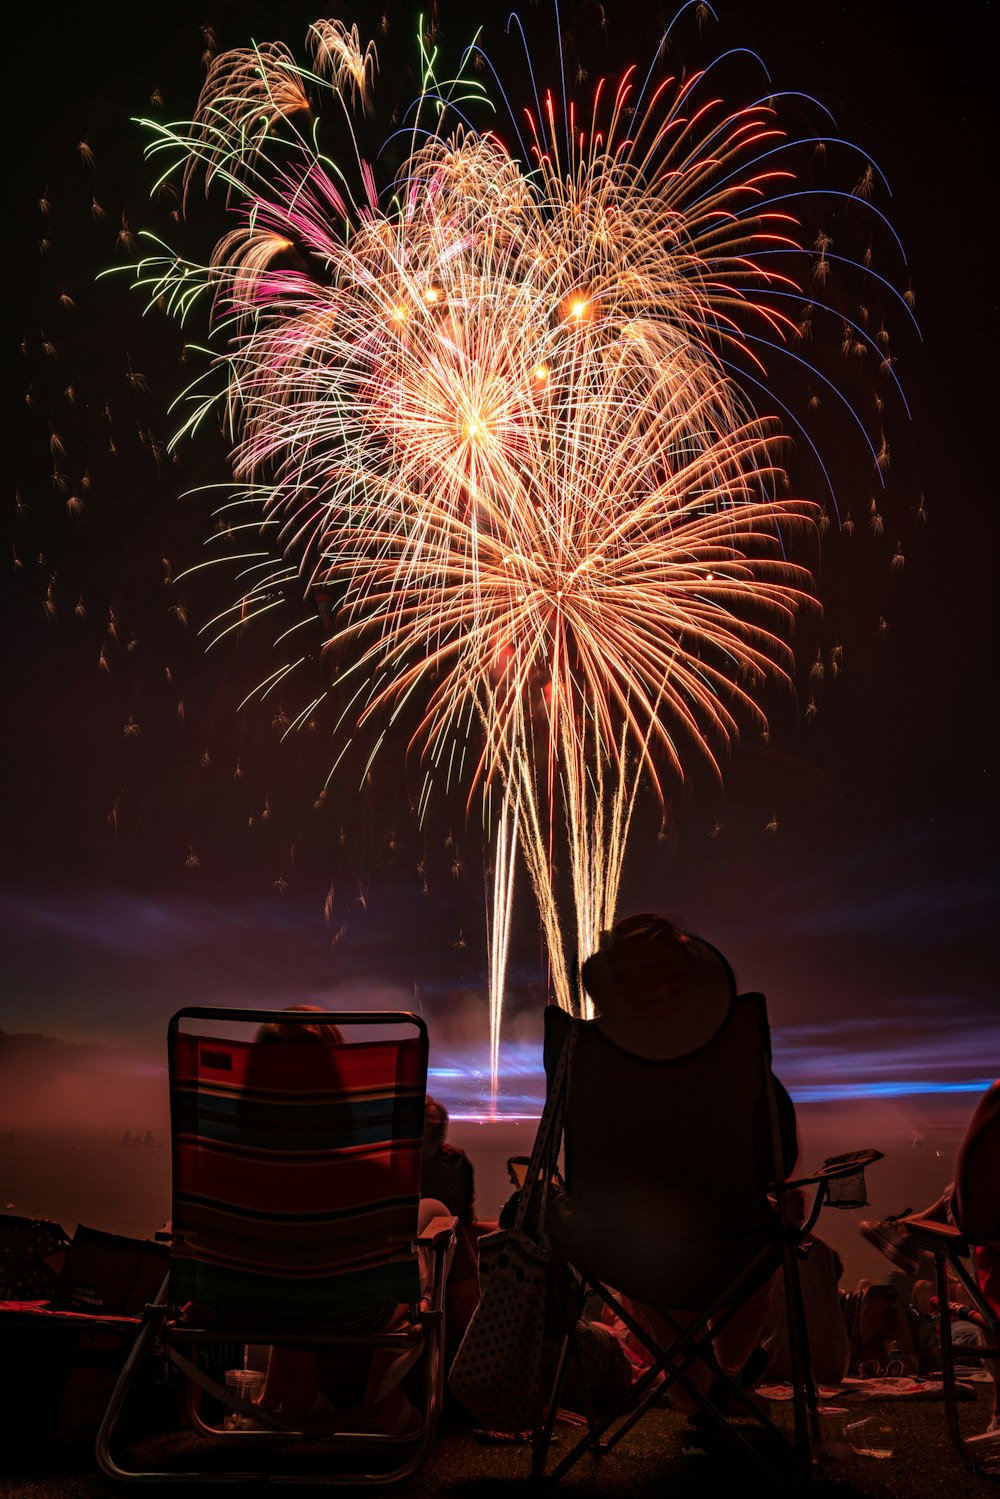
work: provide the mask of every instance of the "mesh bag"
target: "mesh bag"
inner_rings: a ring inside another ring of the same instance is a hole
[[[865,1176],[865,1167],[881,1158],[881,1152],[869,1149],[827,1158],[821,1170],[815,1174],[823,1179],[829,1205],[839,1209],[851,1209],[869,1206]]]
[[[864,1168],[847,1176],[833,1178],[827,1181],[827,1195],[829,1204],[835,1208],[846,1209],[861,1208],[869,1205]]]

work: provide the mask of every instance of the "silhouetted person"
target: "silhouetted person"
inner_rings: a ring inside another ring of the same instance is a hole
[[[804,1257],[800,1257],[798,1270],[803,1300],[810,1358],[814,1377],[822,1383],[839,1384],[848,1373],[850,1362],[850,1344],[839,1295],[839,1282],[843,1273],[843,1263],[837,1251],[817,1235],[811,1234],[803,1241]],[[771,1304],[763,1344],[769,1358],[766,1377],[774,1383],[792,1379],[783,1278],[777,1275],[772,1282]],[[788,1193],[786,1199],[789,1221],[799,1228],[807,1220],[809,1203],[801,1188]]]
[[[565,1157],[569,1199],[556,1192],[548,1227],[565,1258],[630,1299],[663,1347],[674,1339],[662,1311],[686,1326],[774,1236],[775,1218],[767,1197],[772,1168],[769,1120],[754,1077],[743,1066],[734,977],[723,955],[698,938],[682,933],[662,916],[649,913],[626,918],[601,935],[599,949],[583,963],[581,978],[598,1011],[597,1019],[580,1023],[570,1074]],[[769,1282],[754,1290],[714,1342],[722,1370],[753,1387],[767,1365],[757,1346],[768,1314]],[[547,1007],[544,1063],[551,1079],[571,1018],[557,1006]],[[786,1092],[775,1079],[787,1175],[797,1156],[794,1110]],[[700,1151],[677,1131],[688,1128],[708,1144],[721,1169],[717,1180],[703,1180]],[[726,1100],[753,1121],[747,1140],[734,1136]],[[655,1127],[660,1099],[674,1111],[669,1135]],[[690,1413],[697,1404],[677,1385],[671,1387],[672,1403]],[[690,1371],[691,1380],[707,1391],[711,1375],[700,1361]]]

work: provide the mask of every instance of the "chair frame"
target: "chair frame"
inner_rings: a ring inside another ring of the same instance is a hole
[[[869,1149],[829,1159],[816,1173],[786,1181],[773,1179],[769,1189],[777,1208],[776,1233],[709,1306],[701,1310],[683,1330],[675,1323],[676,1338],[661,1348],[606,1285],[577,1271],[580,1308],[591,1293],[607,1304],[655,1359],[613,1410],[600,1419],[594,1417],[575,1333],[576,1318],[568,1298],[562,1293],[566,1330],[551,1392],[541,1405],[533,1436],[532,1476],[555,1483],[588,1451],[595,1459],[612,1449],[673,1382],[690,1394],[713,1428],[755,1464],[777,1493],[794,1495],[806,1492],[816,1474],[814,1457],[820,1438],[817,1391],[811,1368],[798,1257],[824,1205],[841,1206],[832,1195],[838,1182],[862,1175],[866,1166],[881,1158],[882,1152]],[[719,1367],[713,1351],[713,1339],[757,1286],[778,1270],[784,1274],[792,1372],[794,1432],[792,1437],[754,1404],[745,1391]],[[547,1456],[558,1411],[559,1397],[569,1358],[574,1362],[584,1393],[587,1432],[547,1471]],[[728,1418],[720,1407],[695,1387],[686,1371],[697,1358],[713,1371],[713,1391],[738,1401],[747,1415],[773,1437],[780,1456],[791,1458],[791,1472],[766,1458]],[[770,1035],[763,995],[742,995],[736,1002],[757,1004],[760,1050],[773,1163],[782,1160],[779,1114],[771,1069]],[[798,1228],[788,1221],[786,1193],[809,1185],[817,1190],[807,1221]]]
[[[977,1346],[962,1345],[962,1359],[1000,1359],[1000,1318],[985,1299],[969,1263],[975,1243],[955,1225],[915,1215],[899,1219],[916,1249],[934,1254],[940,1335],[942,1382],[947,1429],[953,1444],[969,1467],[979,1467],[975,1451],[962,1434],[959,1418],[955,1351],[951,1336],[952,1318],[949,1297],[949,1271],[965,1290],[971,1304],[983,1318],[988,1341]]]
[[[432,1285],[427,1304],[412,1305],[406,1325],[393,1331],[340,1333],[332,1329],[276,1331],[275,1327],[210,1328],[183,1324],[169,1300],[169,1274],[155,1302],[146,1307],[137,1336],[123,1367],[97,1435],[96,1454],[100,1469],[111,1478],[144,1482],[279,1482],[370,1485],[397,1482],[410,1476],[427,1456],[443,1403],[444,1369],[444,1308],[447,1256],[455,1240],[456,1219],[438,1216],[413,1241],[413,1251],[426,1246],[433,1255]],[[317,1439],[229,1392],[198,1367],[198,1349],[233,1342],[355,1353],[384,1348],[422,1360],[422,1421],[419,1433],[393,1434],[340,1432]],[[111,1445],[132,1381],[143,1360],[150,1355],[165,1357],[185,1378],[185,1415],[194,1432],[261,1454],[277,1440],[328,1452],[357,1451],[359,1444],[372,1451],[407,1448],[398,1464],[385,1472],[364,1465],[347,1471],[277,1472],[273,1466],[250,1465],[231,1471],[142,1469],[123,1466],[112,1454]],[[229,1023],[303,1022],[342,1025],[412,1025],[425,1041],[427,1029],[422,1018],[409,1012],[306,1011],[239,1009],[198,1006],[179,1010],[170,1021],[171,1039],[183,1020],[212,1020]],[[253,1416],[262,1429],[229,1431],[204,1419],[199,1408],[203,1390],[219,1402],[224,1410]]]

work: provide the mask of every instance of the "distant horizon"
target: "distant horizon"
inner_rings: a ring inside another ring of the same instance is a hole
[[[849,1288],[859,1276],[884,1280],[891,1265],[857,1233],[860,1221],[918,1208],[934,1201],[951,1178],[954,1157],[975,1103],[969,1094],[939,1093],[900,1098],[880,1098],[808,1103],[798,1107],[802,1171],[811,1173],[827,1156],[850,1149],[876,1148],[885,1154],[865,1172],[870,1206],[853,1212],[824,1212],[820,1233],[841,1253],[845,1264],[844,1285]],[[6,1125],[0,1125],[0,1211],[55,1220],[71,1235],[77,1222],[110,1232],[148,1238],[170,1215],[170,1150],[122,1146],[120,1129],[93,1130],[77,1126],[25,1130],[10,1144]],[[476,1194],[480,1214],[490,1218],[510,1193],[505,1159],[530,1150],[534,1120],[476,1118],[468,1120],[452,1115],[448,1138],[468,1152],[476,1169]],[[132,1132],[148,1123],[137,1114],[127,1125]],[[161,1137],[165,1148],[170,1138],[165,1125]]]
[[[4,1101],[0,1108],[0,1136],[9,1129],[63,1132],[67,1130],[108,1133],[134,1127],[136,1116],[143,1107],[161,1130],[167,1127],[166,1061],[95,1042],[73,1042],[49,1033],[0,1031],[0,1083]],[[774,1048],[774,1068],[797,1105],[947,1098],[975,1100],[995,1082],[994,1076],[928,1077],[914,1072],[900,1077],[898,1054],[833,1053],[828,1049],[783,1048],[777,1035]],[[427,1090],[444,1103],[455,1122],[532,1121],[539,1117],[544,1096],[540,1035],[502,1048],[500,1084],[495,1106],[490,1093],[488,1045],[467,1040],[461,1050],[452,1048],[446,1062],[435,1064],[433,1026]]]

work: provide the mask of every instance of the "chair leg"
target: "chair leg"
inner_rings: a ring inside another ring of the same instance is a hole
[[[120,1467],[111,1454],[111,1441],[134,1377],[147,1353],[158,1324],[153,1317],[147,1316],[138,1333],[120,1373],[97,1434],[95,1449],[98,1465],[108,1477],[126,1479],[134,1476],[129,1471]]]
[[[583,1397],[588,1428],[592,1432],[597,1424],[576,1332],[579,1317],[586,1300],[586,1282],[573,1283],[576,1295],[571,1295],[570,1287],[565,1276],[560,1273],[554,1277],[553,1288],[561,1322],[565,1329],[547,1402],[540,1403],[532,1436],[532,1478],[543,1477],[569,1361],[572,1357]]]
[[[940,1336],[943,1392],[947,1428],[951,1439],[958,1451],[964,1455],[964,1447],[959,1424],[954,1354],[951,1338],[951,1326],[948,1277],[948,1261],[946,1256],[940,1255],[935,1260]]]
[[[564,1455],[549,1474],[533,1470],[533,1477],[543,1476],[556,1483],[588,1450],[596,1456],[609,1451],[625,1436],[658,1398],[666,1384],[675,1382],[687,1391],[712,1420],[715,1428],[759,1469],[772,1486],[774,1493],[791,1497],[803,1490],[799,1482],[791,1484],[753,1445],[742,1431],[729,1423],[724,1415],[703,1396],[684,1371],[699,1357],[714,1363],[711,1348],[711,1331],[705,1332],[704,1318],[685,1330],[677,1329],[678,1335],[666,1350],[656,1350],[660,1355],[613,1411],[604,1417]],[[785,1435],[769,1417],[758,1411],[753,1411],[760,1424],[780,1440],[787,1441]],[[735,1391],[739,1388],[716,1367],[718,1376]],[[640,1334],[651,1350],[656,1347],[644,1334]],[[667,1377],[664,1385],[657,1381],[661,1373]]]
[[[531,1475],[534,1480],[545,1476],[545,1467],[559,1407],[559,1399],[564,1381],[571,1334],[567,1332],[562,1343],[547,1406],[539,1412],[532,1438],[532,1456]]]
[[[962,1435],[958,1410],[957,1372],[951,1333],[951,1314],[949,1298],[949,1270],[965,1288],[973,1305],[977,1307],[990,1326],[995,1326],[992,1312],[984,1301],[976,1284],[959,1258],[940,1253],[935,1259],[941,1352],[942,1379],[947,1430],[953,1444],[968,1467],[976,1469],[976,1460]],[[980,1351],[980,1358],[989,1350],[989,1345]],[[995,1334],[991,1346],[998,1345]]]
[[[785,1279],[785,1302],[792,1376],[794,1439],[797,1478],[803,1491],[811,1483],[813,1452],[819,1441],[818,1401],[811,1363],[804,1304],[795,1245],[787,1243],[783,1248],[783,1272]]]

